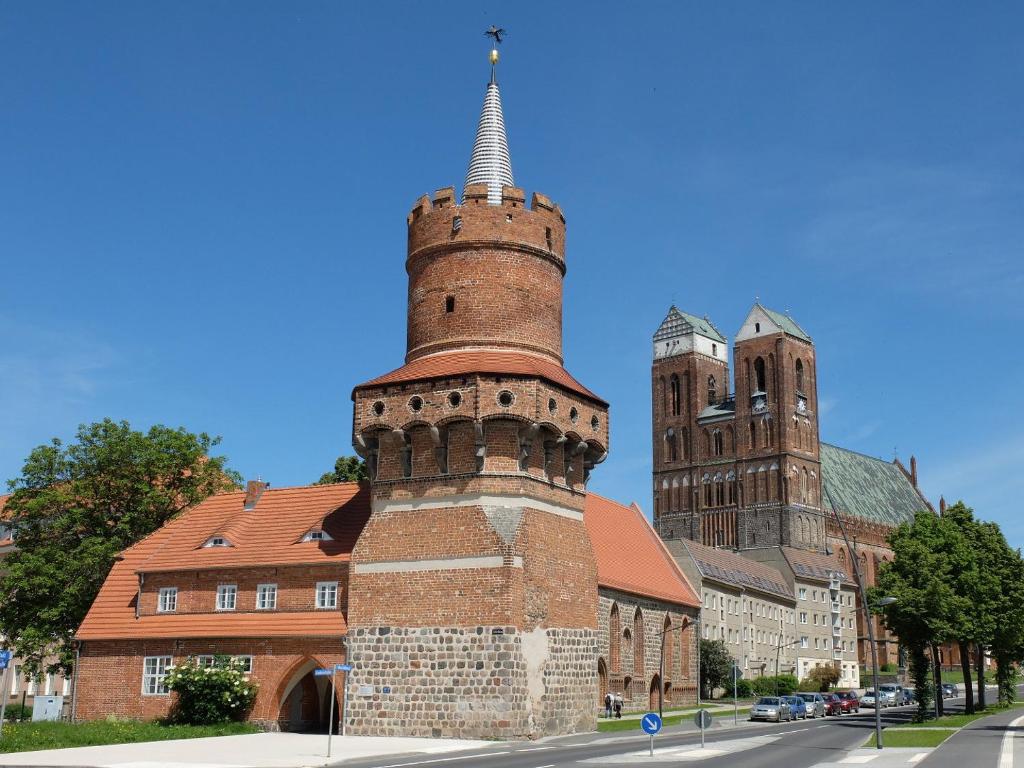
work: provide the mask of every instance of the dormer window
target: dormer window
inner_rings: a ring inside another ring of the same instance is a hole
[[[223,536],[213,536],[205,542],[203,546],[206,548],[217,547],[232,547],[231,543]]]
[[[312,529],[304,535],[302,540],[303,542],[318,541],[332,541],[333,539],[327,532],[321,529]]]

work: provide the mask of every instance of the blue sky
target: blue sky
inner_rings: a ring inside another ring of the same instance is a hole
[[[405,342],[405,215],[419,194],[463,181],[487,74],[485,27],[493,22],[509,28],[500,75],[516,184],[559,200],[569,220],[564,336],[567,368],[613,404],[611,456],[592,478],[593,490],[650,509],[650,338],[672,301],[734,335],[754,298],[797,318],[817,342],[822,435],[833,443],[888,459],[917,454],[925,493],[968,500],[983,517],[1000,521],[1014,545],[1024,544],[1019,500],[1024,492],[1024,409],[1016,408],[1024,375],[1021,347],[1024,221],[1024,49],[1018,44],[1024,8],[1010,3],[526,3],[70,3],[5,3],[0,14],[0,477],[14,477],[31,447],[108,415],[142,427],[158,422],[221,434],[233,467],[281,486],[313,481],[350,447],[351,386],[401,364]]]

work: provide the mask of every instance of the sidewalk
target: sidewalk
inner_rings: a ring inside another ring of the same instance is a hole
[[[332,741],[332,758],[326,758],[327,735],[289,733],[262,733],[248,735],[176,740],[0,754],[0,765],[53,766],[89,766],[98,768],[240,768],[247,765],[256,768],[302,768],[386,755],[435,754],[493,746],[495,742],[447,739],[335,736]]]
[[[850,766],[867,764],[872,768],[908,768],[908,766],[915,766],[927,757],[933,750],[929,748],[899,748],[887,747],[881,750],[872,748],[860,748],[849,751],[846,756],[835,762],[824,762],[816,764],[813,768],[850,768]]]

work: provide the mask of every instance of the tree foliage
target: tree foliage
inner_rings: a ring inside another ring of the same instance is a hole
[[[703,697],[711,698],[712,692],[717,688],[724,688],[728,682],[731,691],[731,678],[734,661],[723,640],[700,640],[700,681]]]
[[[16,653],[23,658],[27,675],[45,671],[70,673],[73,662],[72,638],[119,553],[157,529],[175,515],[213,494],[238,487],[239,477],[226,468],[226,458],[209,455],[220,439],[156,425],[145,433],[133,430],[127,422],[107,420],[78,428],[74,441],[66,445],[56,439],[31,451],[18,478],[8,484],[13,493],[5,508],[18,546],[5,560],[6,577],[0,583],[0,630]],[[49,656],[56,656],[56,663],[46,663]]]
[[[366,461],[356,456],[343,456],[337,458],[332,472],[324,473],[315,484],[319,485],[346,482],[360,482],[368,479]]]

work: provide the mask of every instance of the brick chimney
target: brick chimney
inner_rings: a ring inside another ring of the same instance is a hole
[[[246,488],[246,495],[244,505],[244,510],[250,510],[255,507],[263,492],[269,487],[269,483],[258,479],[256,480],[248,480]]]
[[[916,489],[918,485],[917,476],[917,466],[916,457],[912,455],[910,458],[910,478],[912,484]]]

